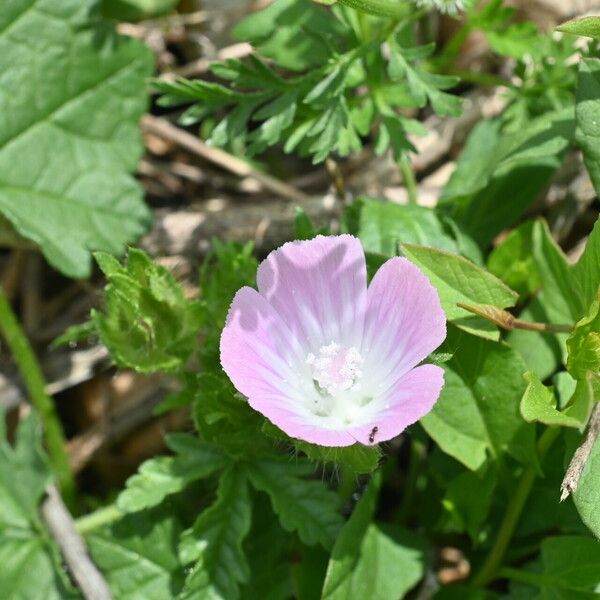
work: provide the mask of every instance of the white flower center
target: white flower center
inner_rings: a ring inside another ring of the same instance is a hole
[[[306,363],[311,367],[313,379],[317,385],[320,392],[335,397],[346,392],[356,390],[362,375],[361,368],[364,360],[355,347],[346,347],[331,341],[330,344],[320,347],[318,357],[311,353],[306,357]]]

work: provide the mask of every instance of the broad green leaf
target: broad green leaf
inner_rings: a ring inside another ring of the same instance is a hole
[[[174,371],[182,368],[194,349],[197,333],[202,317],[199,303],[186,300],[182,288],[168,270],[152,262],[148,256],[140,250],[129,248],[126,264],[122,266],[112,257],[103,253],[97,253],[96,258],[108,281],[105,291],[105,312],[92,311],[92,320],[102,341],[108,348],[112,358],[117,365],[133,368],[139,372]]]
[[[3,598],[19,600],[63,600],[80,597],[71,588],[63,571],[58,551],[43,528],[38,512],[38,506],[51,479],[50,468],[41,449],[41,427],[32,415],[22,421],[17,431],[17,440],[13,449],[6,440],[4,415],[0,413],[0,559],[1,569],[0,590]]]
[[[345,524],[336,540],[329,563],[323,589],[323,600],[335,593],[350,579],[359,559],[358,547],[374,517],[381,485],[381,475],[379,471],[374,475],[348,520]]]
[[[573,500],[581,518],[590,530],[600,539],[600,512],[598,508],[600,505],[600,439],[597,439],[590,455],[581,474],[577,488],[573,495]]]
[[[442,192],[440,207],[449,210],[451,215],[469,234],[483,246],[487,245],[497,234],[517,221],[545,185],[562,160],[562,156],[573,136],[573,112],[571,108],[550,112],[529,122],[526,127],[511,133],[502,132],[498,121],[482,122],[473,130],[458,161],[456,169]]]
[[[492,469],[488,469],[486,473],[481,475],[468,471],[463,471],[449,483],[447,490],[442,500],[442,504],[446,513],[449,526],[448,528],[459,533],[466,532],[474,543],[478,541],[481,529],[489,513],[496,483],[496,475]]]
[[[251,521],[251,510],[246,473],[239,467],[233,467],[222,475],[219,483],[218,496],[214,504],[202,512],[192,527],[183,534],[179,550],[181,559],[184,564],[195,563],[186,578],[185,586],[180,598],[184,600],[237,600],[239,596],[239,585],[247,581],[250,575],[248,563],[242,548],[242,544],[250,529]]]
[[[488,337],[493,336],[496,329],[484,320],[459,307],[456,303],[473,304],[488,304],[502,308],[513,306],[517,299],[518,295],[492,274],[463,257],[436,249],[410,244],[400,244],[401,252],[425,273],[439,293],[442,306],[448,319],[468,331]]]
[[[366,251],[391,256],[396,256],[399,243],[411,243],[434,247],[451,252],[458,252],[458,246],[455,240],[448,234],[439,218],[434,210],[416,205],[399,205],[367,198],[360,198],[360,217],[358,235]]]
[[[600,219],[598,219],[588,239],[583,253],[579,260],[574,266],[573,271],[582,292],[583,300],[584,304],[588,306],[596,300],[600,286]]]
[[[577,86],[576,105],[576,141],[583,151],[584,161],[597,193],[600,189],[600,151],[598,147],[600,136],[600,60],[596,58],[588,58],[580,62]]]
[[[182,567],[178,561],[175,542],[180,534],[180,526],[167,509],[163,508],[129,515],[112,525],[88,534],[86,541],[93,560],[103,574],[115,599],[122,600],[163,600],[167,598],[173,598],[183,583]]]
[[[102,0],[101,9],[104,16],[115,19],[126,21],[134,21],[146,19],[166,14],[175,9],[180,0]]]
[[[0,125],[0,211],[12,224],[19,234],[37,244],[51,264],[69,276],[84,277],[90,274],[90,250],[122,253],[127,243],[138,238],[149,225],[149,212],[142,200],[141,188],[129,174],[135,169],[143,148],[137,122],[147,106],[146,80],[151,74],[151,54],[138,40],[117,36],[113,25],[94,17],[96,0],[15,0],[0,18],[0,90],[0,114],[5,116]]]
[[[493,250],[488,258],[487,265],[488,270],[511,288],[518,292],[521,298],[525,298],[533,293],[541,287],[541,280],[532,253],[532,237],[533,221],[528,221],[511,231],[505,239]]]
[[[161,503],[166,496],[180,491],[193,481],[207,477],[228,464],[228,459],[224,453],[219,447],[199,439],[192,435],[180,433],[166,436],[166,443],[172,450],[176,452],[176,456],[165,456],[149,459],[140,466],[138,473],[129,478],[126,483],[126,488],[120,493],[117,503],[119,508],[125,512],[135,512],[155,506]]]
[[[536,598],[540,600],[565,600],[594,598],[598,596],[597,591],[600,584],[600,544],[591,537],[573,536],[548,537],[541,542],[542,573],[531,573],[531,583],[539,587],[540,593]]]
[[[523,374],[528,384],[520,404],[520,408],[521,414],[526,422],[539,422],[549,425],[557,425],[566,427],[583,428],[587,420],[588,412],[586,409],[583,414],[577,414],[579,406],[573,405],[563,412],[557,409],[557,404],[553,388],[544,386],[538,376],[534,373],[530,371]]]
[[[247,583],[242,586],[241,595],[241,600],[287,600],[293,595],[292,586],[289,539],[289,534],[282,529],[276,516],[273,512],[266,496],[261,493],[254,497],[252,512],[252,527],[244,543],[244,551],[248,559],[250,570],[250,578]],[[314,553],[314,548],[310,548],[309,552]]]
[[[576,35],[600,39],[600,17],[594,16],[589,16],[570,20],[556,27],[556,30],[564,33],[568,33]]]
[[[575,379],[579,380],[587,378],[588,374],[597,375],[600,371],[600,290],[599,297],[592,303],[588,312],[576,325],[567,342],[568,355],[567,362],[567,368],[569,372]]]
[[[519,404],[526,387],[522,375],[526,368],[516,352],[504,344],[485,340],[450,328],[448,338],[453,347],[459,348],[452,358],[445,366],[445,384],[439,399],[430,413],[421,420],[422,426],[441,448],[473,471],[478,470],[486,461],[488,454],[494,459],[506,452],[525,465],[535,459],[535,428],[525,423],[519,413]]]
[[[333,550],[327,572],[322,595],[323,600],[344,600],[350,598],[401,598],[419,581],[424,572],[424,560],[425,548],[422,540],[415,535],[396,526],[388,526],[378,525],[372,522],[377,497],[378,485],[372,482],[341,532]]]
[[[578,284],[572,269],[567,260],[566,256],[553,238],[545,221],[539,220],[534,223],[532,231],[532,251],[542,284],[543,294],[542,303],[552,323],[560,322],[567,323],[572,322],[582,315],[585,308]]]
[[[342,519],[338,511],[339,503],[338,496],[326,488],[324,482],[307,480],[303,478],[313,470],[312,466],[304,461],[294,462],[264,459],[248,463],[248,474],[253,485],[270,496],[272,505],[284,528],[289,531],[297,531],[300,538],[307,545],[320,544],[327,549],[331,548],[342,524]]]

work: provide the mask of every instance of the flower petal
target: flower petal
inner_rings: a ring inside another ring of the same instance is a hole
[[[258,289],[279,314],[306,351],[317,353],[320,347],[333,341],[350,346],[358,344],[362,336],[366,298],[366,268],[364,252],[358,239],[349,235],[334,236],[318,236],[312,240],[291,242],[272,252],[260,265],[257,276]]]
[[[299,362],[297,357],[298,347],[293,337],[277,313],[257,291],[249,287],[244,287],[239,290],[233,300],[220,341],[220,354],[222,366],[238,391],[249,397],[259,397],[263,395],[282,394],[293,397],[295,393],[293,382],[294,376],[290,365]]]
[[[444,381],[444,372],[441,367],[427,364],[413,369],[400,378],[387,393],[383,403],[389,407],[382,410],[370,424],[349,430],[354,439],[365,445],[376,444],[394,438],[410,425],[422,418],[432,409],[439,397]]]
[[[249,404],[256,410],[262,414],[289,436],[298,439],[323,446],[337,447],[348,446],[356,443],[357,439],[347,431],[336,429],[320,427],[314,423],[314,416],[307,414],[305,410],[298,411],[298,407],[290,404],[285,397],[278,395],[263,395],[248,398]]]
[[[378,270],[368,289],[365,327],[361,351],[366,360],[364,371],[377,380],[384,389],[417,365],[442,343],[446,336],[446,318],[441,306],[438,294],[426,276],[414,265],[405,258],[396,257],[389,260]]]

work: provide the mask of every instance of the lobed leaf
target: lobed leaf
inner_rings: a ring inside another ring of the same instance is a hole
[[[309,546],[319,543],[326,548],[331,548],[342,524],[342,519],[338,511],[339,503],[337,495],[330,491],[320,482],[302,479],[313,469],[308,463],[292,463],[274,459],[255,460],[248,464],[248,474],[253,485],[270,496],[272,505],[284,528],[289,531],[297,531],[302,541]]]

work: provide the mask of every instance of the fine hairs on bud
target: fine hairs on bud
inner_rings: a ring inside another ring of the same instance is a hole
[[[416,5],[419,7],[433,10],[435,9],[445,14],[452,15],[452,16],[456,15],[460,12],[464,11],[470,6],[470,0],[415,0]]]

